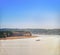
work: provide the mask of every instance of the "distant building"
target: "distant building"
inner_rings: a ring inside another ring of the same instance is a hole
[[[32,34],[30,32],[26,31],[20,31],[18,32],[13,32],[13,36],[32,36]]]

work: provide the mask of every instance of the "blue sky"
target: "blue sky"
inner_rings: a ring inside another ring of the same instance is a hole
[[[59,17],[58,18],[59,14],[60,9],[59,11],[60,8],[59,7],[60,3],[59,5],[60,1],[58,0],[0,0],[0,4],[1,10],[0,9],[1,16],[0,14],[1,20],[0,18],[1,22],[0,21],[1,25],[1,28],[59,28],[60,27],[59,22],[58,23]]]

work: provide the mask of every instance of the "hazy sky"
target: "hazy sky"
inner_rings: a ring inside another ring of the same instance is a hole
[[[59,23],[59,13],[60,9],[59,11],[60,7],[59,8],[60,3],[59,5],[60,1],[58,0],[0,0],[0,9],[1,7],[0,11],[0,15],[1,13],[0,18],[1,18],[0,21],[1,25],[0,23],[1,27],[2,28],[58,28],[60,26]]]

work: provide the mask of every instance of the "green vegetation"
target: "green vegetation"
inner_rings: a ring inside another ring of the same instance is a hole
[[[0,38],[4,38],[8,37],[12,35],[12,32],[10,31],[0,31]]]
[[[0,29],[0,38],[5,37],[12,36],[12,33],[15,32],[27,31],[33,33],[31,34],[36,34],[49,35],[60,35],[60,29]],[[5,34],[6,34],[6,35],[5,36]],[[19,33],[19,35],[20,35],[20,34]]]
[[[4,33],[5,32],[0,31],[0,38],[5,38]]]

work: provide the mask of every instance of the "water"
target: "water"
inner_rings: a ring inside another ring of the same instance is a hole
[[[60,36],[58,35],[38,35],[38,37],[32,38],[21,39],[7,40],[0,40],[0,55],[60,55],[60,52],[59,54],[60,50],[60,45],[59,40],[60,42]]]

